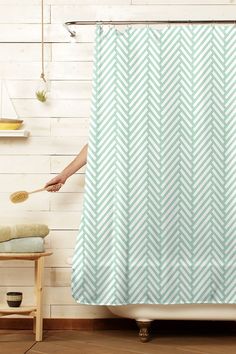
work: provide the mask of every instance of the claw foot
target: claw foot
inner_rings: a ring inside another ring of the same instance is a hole
[[[139,335],[140,341],[144,343],[144,342],[148,342],[150,339],[150,333],[151,321],[139,321],[137,320],[136,322],[140,330],[139,331]]]

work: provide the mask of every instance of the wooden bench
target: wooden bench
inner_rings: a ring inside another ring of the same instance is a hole
[[[52,255],[52,252],[44,252],[42,253],[0,253],[0,261],[7,260],[27,260],[34,261],[35,270],[34,274],[35,274],[34,280],[35,294],[35,298],[36,302],[35,306],[8,307],[8,305],[0,307],[0,317],[5,316],[12,314],[24,315],[33,316],[33,330],[35,334],[35,341],[42,341],[43,335],[43,327],[42,304],[43,277],[44,269],[44,257],[47,256]]]

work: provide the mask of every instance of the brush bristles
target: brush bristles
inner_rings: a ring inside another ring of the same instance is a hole
[[[20,191],[16,192],[10,195],[10,199],[12,203],[18,203],[23,202],[28,199],[28,192],[24,191]]]

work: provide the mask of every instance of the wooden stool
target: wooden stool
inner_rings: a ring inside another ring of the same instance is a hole
[[[44,257],[52,254],[52,252],[44,252],[42,253],[0,253],[0,260],[30,260],[34,261],[35,269],[35,276],[34,280],[35,292],[36,306],[31,306],[9,307],[7,305],[4,307],[0,307],[0,316],[6,316],[12,314],[17,314],[24,315],[33,316],[33,330],[35,334],[35,341],[42,341],[43,331],[42,301],[43,278],[44,264]]]

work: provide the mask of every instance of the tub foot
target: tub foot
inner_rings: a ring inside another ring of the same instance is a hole
[[[142,321],[136,320],[136,322],[140,330],[139,331],[139,335],[140,341],[144,343],[144,342],[148,342],[150,339],[150,332],[151,322],[153,321]]]

